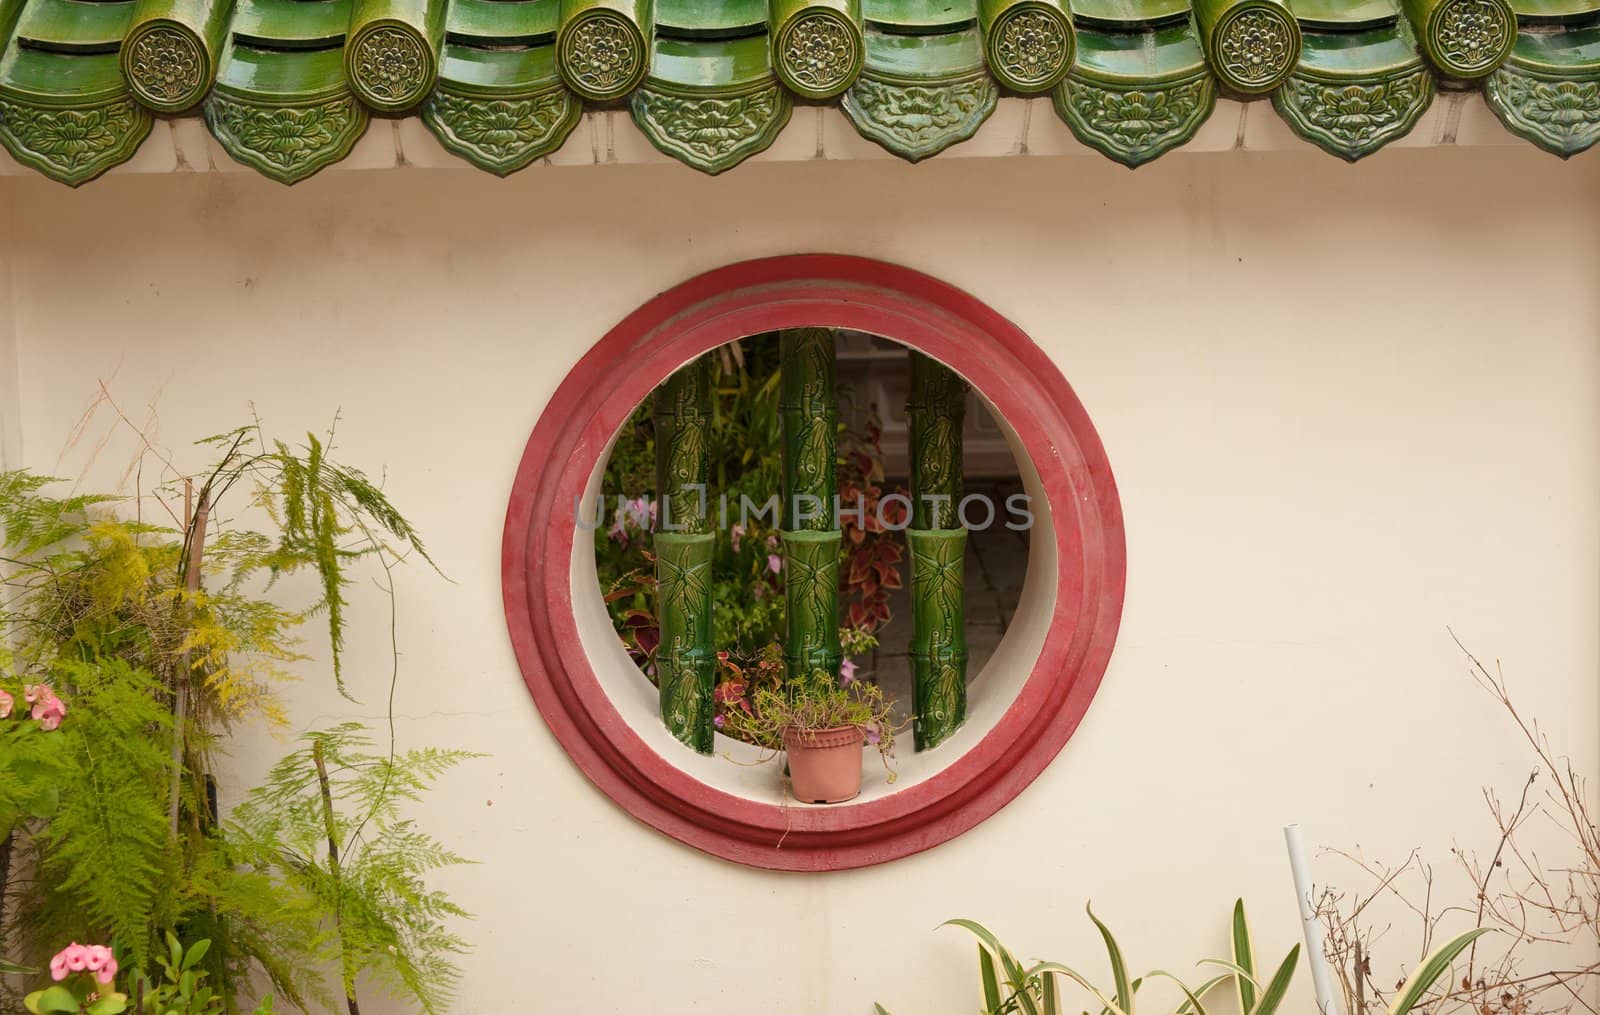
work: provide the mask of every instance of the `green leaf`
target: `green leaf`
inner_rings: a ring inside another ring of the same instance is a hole
[[[1301,946],[1297,944],[1292,948],[1278,968],[1262,993],[1252,1015],[1273,1015],[1282,1003],[1296,970]]]
[[[1204,982],[1194,989],[1194,993],[1200,998],[1204,998],[1209,992],[1222,984],[1232,982],[1235,977],[1231,974],[1220,974]],[[1175,1015],[1189,1015],[1195,1010],[1189,1002],[1185,1001],[1183,1005],[1178,1008]],[[1139,987],[1141,981],[1136,980],[1133,985],[1136,992]]]
[[[26,997],[24,1002],[29,1011],[41,1015],[49,1013],[77,1013],[79,1009],[79,1000],[75,994],[66,987],[58,984],[41,991],[30,994]]]
[[[38,969],[33,968],[2,961],[0,961],[0,975],[34,975],[38,973]]]
[[[1444,943],[1427,956],[1402,987],[1389,1009],[1390,1015],[1408,1015],[1440,978],[1448,972],[1455,957],[1468,947],[1479,937],[1490,932],[1490,928],[1479,928],[1460,935]]]
[[[993,960],[987,951],[979,944],[978,949],[978,958],[986,1011],[991,1015],[998,1012],[1001,1002],[998,980]]]
[[[1042,1015],[1060,1015],[1058,993],[1054,974],[1042,974],[1041,979],[1041,993],[1043,1005]]]
[[[119,993],[114,993],[103,996],[87,1006],[86,1011],[87,1015],[118,1015],[128,1009],[127,996]]]
[[[1099,931],[1105,943],[1111,966],[1116,995],[1116,1004],[1126,1012],[1131,1012],[1133,1005],[1133,994],[1122,952],[1110,930],[1092,913],[1092,906],[1086,906],[1086,912]]]
[[[1074,970],[1059,963],[1051,962],[1042,962],[1033,967],[1033,972],[1037,975],[1059,974],[1067,978],[1089,993],[1104,1006],[1109,1015],[1130,1015],[1127,1010],[1107,996],[1086,978]]]
[[[1255,974],[1255,961],[1242,898],[1237,900],[1233,911],[1232,932],[1232,960],[1252,978]],[[1238,979],[1236,985],[1239,1015],[1252,1015],[1256,1008],[1256,985],[1253,979]]]
[[[874,1003],[874,1015],[891,1015],[880,1003]]]
[[[1186,997],[1186,1001],[1179,1012],[1193,1012],[1197,1015],[1207,1015],[1199,994],[1191,989],[1183,980],[1171,973],[1163,970],[1155,970],[1147,975],[1154,977],[1161,977],[1170,980],[1176,984]]]
[[[184,957],[180,969],[187,970],[193,967],[203,959],[212,944],[209,939],[204,939],[195,943]]]
[[[1199,965],[1211,965],[1220,967],[1230,971],[1230,978],[1241,978],[1249,983],[1259,990],[1262,986],[1257,979],[1237,964],[1229,960],[1211,958],[1200,960]]]
[[[974,921],[963,919],[951,919],[940,926],[957,926],[966,929],[980,940],[981,946],[998,960],[1009,985],[1015,990],[1021,987],[1024,981],[1022,969],[1009,952],[988,929]],[[998,1005],[998,998],[993,1007]]]

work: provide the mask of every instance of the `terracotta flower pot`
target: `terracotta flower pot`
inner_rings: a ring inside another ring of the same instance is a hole
[[[783,733],[793,794],[798,801],[809,803],[837,803],[851,799],[861,791],[864,732],[857,725],[821,729],[789,728]]]

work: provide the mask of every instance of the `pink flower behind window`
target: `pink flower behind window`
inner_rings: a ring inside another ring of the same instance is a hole
[[[769,554],[767,560],[769,570],[775,574],[780,573],[782,566],[782,558],[775,554]]]
[[[112,983],[119,967],[111,949],[101,945],[83,945],[73,942],[50,960],[50,970],[52,979],[58,982],[64,980],[74,972],[89,971],[100,984],[107,985]]]
[[[9,717],[13,710],[15,702],[13,697],[7,692],[0,690],[0,720]]]

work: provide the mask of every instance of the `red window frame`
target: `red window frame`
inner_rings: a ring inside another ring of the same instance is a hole
[[[979,824],[1019,794],[1063,748],[1088,708],[1108,664],[1120,619],[1126,579],[1126,555],[1121,508],[1108,460],[1087,414],[1054,362],[1018,328],[977,299],[941,281],[907,268],[856,257],[810,253],[750,261],[707,272],[657,296],[612,329],[575,366],[545,408],[527,445],[512,488],[502,543],[503,598],[510,635],[525,682],[551,730],[579,768],[616,803],[646,825],[718,857],[761,868],[802,871],[847,869],[881,863],[936,846]],[[576,531],[573,504],[584,491],[610,440],[632,410],[676,368],[714,347],[748,335],[801,326],[848,328],[889,337],[947,363],[985,395],[1016,433],[1039,475],[1053,518],[1058,580],[1050,628],[1032,672],[999,722],[971,749],[925,780],[865,803],[827,807],[777,806],[740,797],[698,780],[652,750],[613,708],[582,647],[571,599],[571,563]]]

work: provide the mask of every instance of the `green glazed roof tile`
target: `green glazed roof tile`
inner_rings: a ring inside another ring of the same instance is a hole
[[[245,0],[235,12],[231,27],[232,34],[241,41],[281,48],[289,48],[297,44],[313,48],[338,44],[343,41],[350,21],[350,0]]]
[[[441,79],[451,85],[453,90],[477,92],[486,95],[498,93],[522,93],[545,89],[560,84],[554,45],[520,48],[484,48],[447,42],[443,52]]]
[[[976,26],[959,31],[926,35],[904,35],[870,30],[865,35],[866,67],[875,77],[911,80],[937,80],[970,74],[984,67],[981,42]]]
[[[971,137],[994,110],[1000,93],[994,78],[986,72],[980,30],[974,25],[963,30],[935,35],[899,35],[869,29],[865,38],[866,59],[864,73],[845,94],[842,108],[859,133],[897,155],[915,163]]]
[[[1304,29],[1327,28],[1345,30],[1378,27],[1396,22],[1401,14],[1399,4],[1393,0],[1291,0],[1291,8]]]
[[[1415,68],[1420,65],[1420,59],[1409,32],[1397,25],[1393,28],[1351,33],[1307,32],[1304,37],[1299,72],[1331,77],[1368,77],[1381,76]]]
[[[1477,86],[1513,132],[1567,156],[1600,140],[1600,0],[1509,0],[1521,21],[1510,60],[1480,83],[1418,54],[1415,24],[1433,0],[1203,0],[977,0],[235,0],[200,0],[194,20],[218,67],[204,116],[231,155],[289,183],[348,153],[374,109],[397,113],[417,109],[446,147],[481,167],[504,175],[556,149],[580,121],[584,101],[625,104],[656,147],[705,172],[720,172],[770,144],[790,115],[792,96],[839,104],[859,132],[904,158],[918,161],[972,135],[994,108],[1002,87],[1029,92],[1009,74],[1005,30],[1012,7],[1036,13],[1041,3],[1059,12],[1055,71],[1038,86],[1077,135],[1127,166],[1140,164],[1189,139],[1214,106],[1220,70],[1208,61],[1204,31],[1216,32],[1234,10],[1274,7],[1303,45],[1273,102],[1300,135],[1345,158],[1357,158],[1405,132],[1435,92],[1434,74],[1451,74],[1453,87]],[[149,127],[147,108],[170,114],[188,108],[128,86],[148,0],[0,0],[0,100],[12,110],[0,138],[20,159],[65,182],[80,183],[128,156]],[[405,102],[388,104],[360,72],[360,31],[385,32],[397,17],[418,34],[432,62]],[[41,114],[68,108],[115,123],[110,142],[86,159],[52,148],[51,131],[78,130]],[[616,86],[581,88],[582,73],[608,73],[616,46],[631,45],[632,68]],[[194,96],[210,83],[209,62]]]
[[[339,93],[346,89],[342,49],[336,47],[311,50],[272,50],[236,43],[229,47],[222,62],[217,84],[219,88],[260,101],[283,103]]]
[[[15,29],[16,39],[39,47],[65,52],[112,52],[119,48],[134,13],[134,4],[130,2],[84,2],[80,0],[31,0]]]
[[[1511,0],[1511,6],[1521,20],[1560,22],[1583,19],[1600,13],[1600,0]]]
[[[557,0],[453,0],[449,5],[446,26],[447,36],[459,41],[480,40],[486,44],[531,44],[554,41],[558,25],[559,5]]]
[[[1217,89],[1191,22],[1185,21],[1175,25],[1135,32],[1078,31],[1078,61],[1068,76],[1052,93],[1054,109],[1079,140],[1120,164],[1134,169],[1189,141],[1214,111]]]
[[[1600,25],[1587,28],[1552,32],[1521,32],[1513,48],[1511,62],[1527,69],[1569,76],[1575,73],[1600,72]]]
[[[1554,32],[1522,32],[1508,61],[1485,81],[1484,98],[1509,131],[1564,159],[1600,143],[1600,25]]]
[[[768,147],[788,121],[792,107],[789,95],[779,84],[771,65],[770,45],[765,34],[722,40],[688,40],[657,37],[651,68],[643,86],[631,96],[630,107],[636,124],[659,150],[702,172],[717,174]]]
[[[1139,32],[1107,32],[1079,29],[1077,35],[1077,70],[1083,76],[1106,82],[1123,82],[1133,84],[1164,81],[1191,76],[1206,69],[1204,57],[1192,27],[1184,25]]]
[[[90,55],[49,52],[19,45],[10,45],[0,59],[0,91],[15,97],[27,97],[45,105],[64,105],[122,94],[125,88],[116,53],[106,53]]]
[[[660,37],[656,40],[648,78],[654,85],[680,88],[702,93],[743,88],[755,82],[768,80],[772,75],[769,44],[764,34],[734,39],[697,41]]]
[[[767,0],[655,0],[655,21],[658,29],[682,37],[693,37],[713,39],[764,30],[768,19]]]
[[[863,18],[871,26],[890,32],[913,33],[930,33],[943,31],[977,21],[977,0],[863,0],[862,9]]]
[[[1186,18],[1190,11],[1190,0],[1073,0],[1071,6],[1076,21],[1081,25],[1086,24],[1096,27],[1124,27],[1129,28],[1151,25]]]
[[[1358,32],[1305,32],[1300,61],[1296,71],[1273,96],[1273,107],[1297,134],[1334,155],[1354,163],[1411,131],[1433,100],[1433,77],[1417,48],[1408,21],[1398,21],[1387,27]]]

